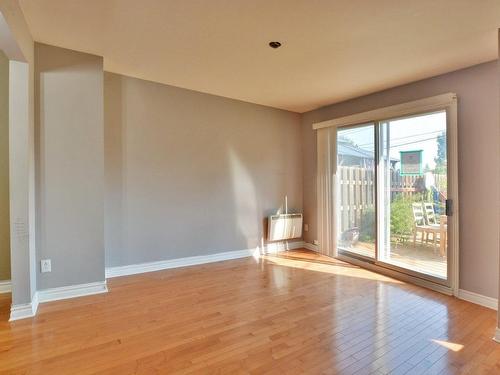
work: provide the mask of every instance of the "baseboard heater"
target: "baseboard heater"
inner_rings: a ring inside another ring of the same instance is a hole
[[[302,229],[303,215],[298,213],[292,214],[285,214],[273,215],[269,216],[268,221],[268,241],[278,241],[301,238],[302,236]]]

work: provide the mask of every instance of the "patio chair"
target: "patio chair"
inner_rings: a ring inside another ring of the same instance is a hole
[[[447,215],[439,215],[440,219],[438,223],[437,218],[434,209],[434,204],[429,202],[426,203],[424,203],[425,214],[426,218],[426,222],[432,232],[434,244],[434,250],[436,253],[436,238],[439,233],[439,241],[440,245],[439,252],[441,257],[446,257],[447,249]]]
[[[421,203],[412,203],[412,208],[414,220],[415,228],[414,227],[413,240],[415,247],[416,245],[416,238],[419,231],[421,234],[422,242],[424,238],[426,233],[425,230],[425,220],[423,208]]]
[[[425,212],[426,224],[431,226],[435,225],[439,225],[437,221],[436,216],[434,209],[434,204],[430,202],[425,202],[423,203]]]
[[[429,225],[426,221],[426,217],[424,213],[424,207],[422,203],[412,203],[412,208],[415,226],[413,236],[414,247],[416,244],[417,235],[420,231],[421,235],[421,242],[428,243],[429,237],[429,233],[431,233],[433,237],[434,250],[437,246],[437,235],[440,231],[440,226],[435,224]],[[436,223],[435,215],[434,215],[433,219]],[[432,207],[432,212],[434,212],[433,209]]]
[[[432,233],[434,249],[436,252],[437,242],[437,234],[440,234],[440,241],[441,243],[441,229],[440,225],[437,221],[436,215],[434,209],[434,204],[431,202],[424,202],[423,204],[425,213],[426,223],[429,228],[427,234]]]

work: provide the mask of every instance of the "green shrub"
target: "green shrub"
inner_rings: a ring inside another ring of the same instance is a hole
[[[418,197],[410,198],[399,195],[391,203],[391,221],[390,225],[391,233],[391,237],[398,237],[398,239],[403,241],[409,236],[413,233],[414,226],[414,222],[412,208],[412,203],[416,201],[422,201]]]
[[[376,229],[375,224],[375,212],[374,208],[367,208],[362,214],[360,219],[359,238],[360,241],[373,243],[375,240],[375,233]]]
[[[406,197],[402,195],[397,195],[392,201],[390,207],[390,225],[391,237],[393,240],[405,242],[413,233],[414,227],[414,220],[413,216],[412,203],[427,201],[424,193]],[[372,208],[368,208],[361,214],[359,229],[359,240],[365,242],[375,242],[375,237],[376,225],[375,210]]]

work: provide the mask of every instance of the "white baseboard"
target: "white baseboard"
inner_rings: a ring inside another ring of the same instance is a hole
[[[54,301],[97,294],[108,292],[107,288],[106,281],[92,283],[75,285],[41,290],[36,292],[31,303],[11,306],[11,312],[9,321],[13,321],[32,317],[36,315],[39,303],[49,302]]]
[[[103,293],[105,293],[108,291],[106,281],[100,281],[91,283],[74,285],[61,287],[53,288],[37,291],[38,300],[41,303],[85,296]]]
[[[493,338],[493,340],[497,342],[498,343],[500,343],[500,328],[496,328],[495,335]]]
[[[304,241],[296,241],[292,242],[284,242],[268,244],[263,248],[256,248],[233,251],[223,252],[207,255],[196,256],[172,259],[168,260],[143,263],[127,265],[123,266],[107,267],[105,272],[106,278],[110,278],[156,271],[174,268],[190,266],[235,259],[253,256],[259,256],[260,254],[273,253],[281,251],[300,248],[304,246]]]
[[[304,248],[305,248],[312,251],[318,252],[319,250],[319,249],[318,245],[313,244],[311,243],[305,242],[304,244]]]
[[[9,321],[14,321],[22,319],[34,317],[37,311],[39,303],[37,294],[35,293],[31,303],[12,305],[10,315]]]
[[[457,297],[460,299],[468,301],[488,308],[496,310],[498,309],[498,299],[497,299],[479,294],[461,289],[459,289]]]
[[[3,293],[10,293],[11,291],[11,280],[3,280],[1,281],[0,282],[0,294]]]
[[[283,251],[291,250],[295,249],[304,248],[305,244],[305,242],[301,240],[299,241],[287,241],[281,242],[269,243],[265,245],[263,253],[268,254],[274,254]]]
[[[123,266],[107,267],[105,273],[106,278],[111,278],[116,277],[143,273],[157,271],[167,269],[196,265],[232,259],[235,259],[247,257],[254,255],[256,249],[250,250],[243,250],[226,252],[200,256],[196,256],[160,261],[142,263]]]

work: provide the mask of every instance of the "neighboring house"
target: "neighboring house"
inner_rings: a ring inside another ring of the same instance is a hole
[[[350,141],[342,138],[337,139],[337,164],[340,166],[356,166],[364,168],[374,168],[374,152],[372,151],[361,148]],[[395,164],[399,162],[399,160],[391,157],[391,166],[394,170]]]

